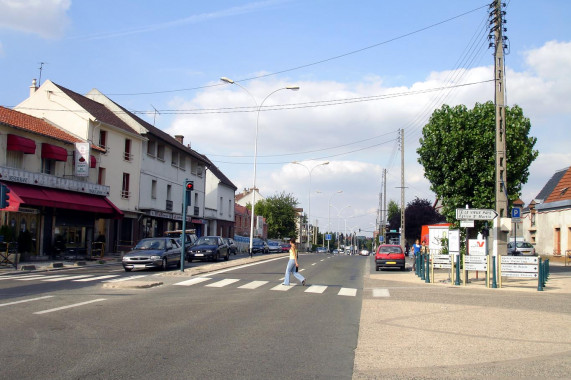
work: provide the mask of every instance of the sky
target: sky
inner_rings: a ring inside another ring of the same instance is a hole
[[[423,128],[433,111],[443,104],[472,106],[494,99],[492,49],[488,48],[488,2],[477,0],[344,1],[336,0],[199,1],[110,0],[0,0],[0,105],[12,108],[27,98],[32,79],[49,80],[82,94],[94,88],[171,135],[181,134],[193,149],[208,156],[241,191],[254,185],[254,153],[257,140],[256,186],[264,197],[290,193],[321,230],[348,232],[371,236],[376,224],[383,169],[387,169],[386,198],[401,204],[401,172],[400,129],[404,130],[405,203],[417,198],[435,201],[416,154]],[[506,59],[506,105],[519,105],[532,124],[530,135],[537,138],[538,157],[531,166],[528,183],[523,186],[521,198],[528,205],[556,170],[570,166],[571,76],[571,2],[564,0],[505,0],[508,44]],[[234,80],[235,85],[220,81],[221,76]],[[299,92],[287,90],[286,86],[300,86]]]

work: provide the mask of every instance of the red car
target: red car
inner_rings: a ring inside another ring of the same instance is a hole
[[[375,257],[376,271],[378,271],[382,268],[396,267],[400,267],[401,270],[405,271],[405,255],[403,251],[401,246],[397,245],[380,245],[377,250]]]
[[[289,251],[291,247],[292,246],[288,243],[284,243],[286,244],[282,244],[281,247],[282,252],[289,252]]]

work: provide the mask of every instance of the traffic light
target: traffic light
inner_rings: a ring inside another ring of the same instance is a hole
[[[193,181],[187,180],[185,180],[185,202],[185,206],[187,207],[191,205],[191,195],[194,185],[193,186]]]
[[[0,198],[0,209],[2,209],[6,208],[10,205],[9,201],[10,197],[8,194],[10,193],[10,189],[5,185],[1,183]]]

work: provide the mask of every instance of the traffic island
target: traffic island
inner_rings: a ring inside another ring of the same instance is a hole
[[[109,282],[103,284],[103,288],[112,289],[144,289],[158,286],[163,285],[163,281],[120,281],[118,282]]]

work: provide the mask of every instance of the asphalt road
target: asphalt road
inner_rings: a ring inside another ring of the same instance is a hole
[[[366,258],[342,256],[301,255],[302,273],[307,279],[307,286],[293,285],[287,288],[281,285],[287,259],[282,257],[252,265],[204,275],[188,277],[163,275],[159,272],[123,272],[116,266],[93,269],[82,269],[38,275],[47,277],[7,278],[0,279],[0,315],[2,319],[0,349],[3,367],[0,377],[14,379],[91,379],[130,378],[142,379],[315,378],[351,378],[358,336],[364,273]],[[142,275],[164,282],[161,286],[146,289],[106,288],[109,282]],[[77,281],[101,276],[114,276],[92,281]],[[56,276],[70,276],[67,280],[56,281]]]

